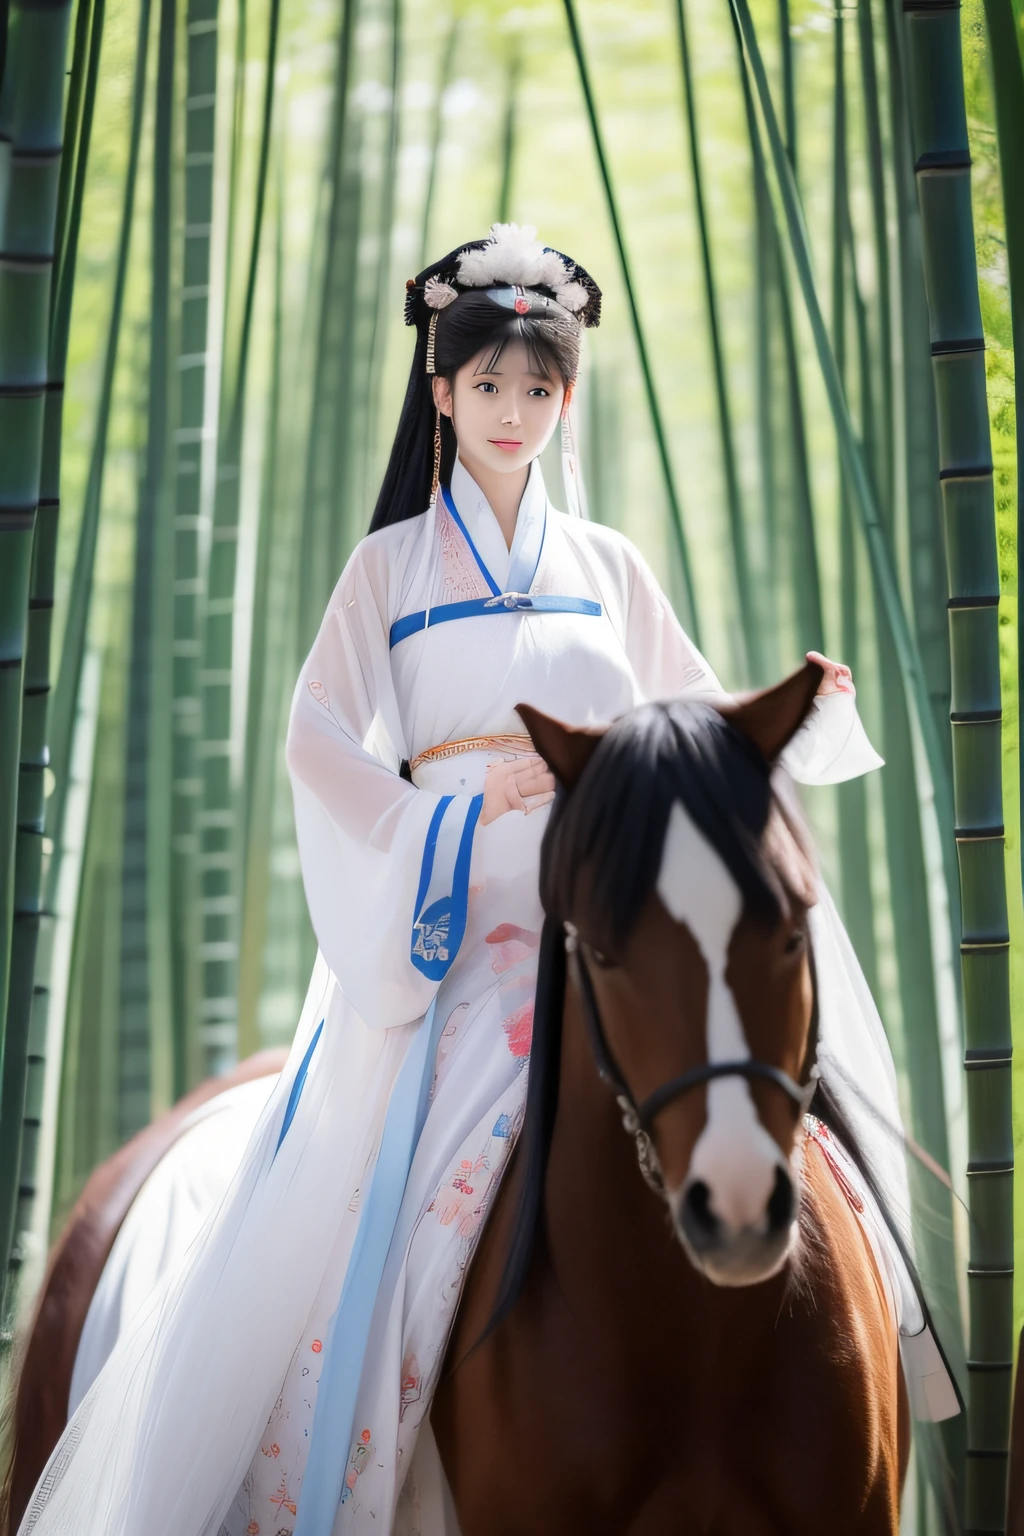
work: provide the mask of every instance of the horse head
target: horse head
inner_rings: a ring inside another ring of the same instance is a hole
[[[739,702],[704,703],[682,699],[642,706],[602,729],[573,729],[523,704],[519,714],[561,786],[544,840],[540,890],[548,920],[565,931],[570,976],[599,1071],[618,1098],[627,1130],[636,1136],[641,1167],[667,1200],[677,1236],[692,1263],[718,1286],[743,1286],[766,1279],[785,1265],[797,1233],[803,1116],[815,1083],[816,1015],[807,915],[815,899],[815,872],[801,818],[787,787],[771,769],[809,712],[822,672],[812,663],[779,685]]]

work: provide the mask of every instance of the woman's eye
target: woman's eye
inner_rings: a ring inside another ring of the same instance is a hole
[[[485,381],[480,383],[477,387],[481,392],[497,394],[498,391],[496,386],[490,382]]]
[[[542,387],[536,387],[529,391],[529,395],[541,398],[545,398],[549,396],[549,391]]]

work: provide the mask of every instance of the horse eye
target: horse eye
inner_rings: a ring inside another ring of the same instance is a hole
[[[610,968],[614,963],[605,953],[596,949],[592,946],[588,946],[588,953],[594,964],[599,968]]]
[[[797,952],[803,948],[806,936],[802,930],[798,930],[789,935],[784,948],[786,954],[792,954]]]

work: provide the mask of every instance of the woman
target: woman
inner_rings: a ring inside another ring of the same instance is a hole
[[[515,714],[521,700],[574,723],[610,719],[644,700],[683,690],[720,692],[711,670],[686,637],[642,558],[622,536],[550,507],[537,457],[562,419],[571,504],[577,493],[567,420],[583,328],[599,322],[600,292],[585,271],[514,226],[495,226],[488,238],[461,248],[408,283],[406,319],[418,332],[408,391],[373,524],[341,575],[294,697],[287,747],[306,893],[320,949],[289,1065],[257,1128],[228,1197],[185,1263],[121,1342],[70,1425],[38,1492],[25,1529],[109,1536],[333,1536],[418,1528],[410,1509],[435,1503],[424,1533],[443,1530],[442,1493],[427,1417],[460,1285],[523,1110],[541,916],[537,890],[538,850],[555,784]],[[804,782],[834,782],[878,765],[857,718],[849,670],[819,657],[826,673],[814,718],[787,753],[787,767]],[[882,1040],[865,1047],[891,1100],[891,1066]]]

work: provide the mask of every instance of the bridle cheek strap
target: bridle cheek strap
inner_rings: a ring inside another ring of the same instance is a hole
[[[752,1081],[766,1081],[779,1089],[796,1105],[800,1120],[807,1113],[818,1084],[819,1072],[816,1062],[818,1023],[818,997],[812,952],[810,958],[813,994],[813,1007],[809,1040],[810,1066],[806,1083],[800,1084],[779,1067],[751,1058],[704,1063],[664,1083],[637,1105],[613,1054],[603,1026],[590,973],[580,947],[578,932],[571,923],[565,922],[565,947],[575,970],[575,978],[581,997],[585,1024],[599,1074],[615,1094],[623,1114],[624,1127],[636,1140],[641,1171],[650,1186],[664,1195],[664,1186],[650,1132],[657,1116],[665,1107],[688,1093],[715,1080],[736,1077]]]

